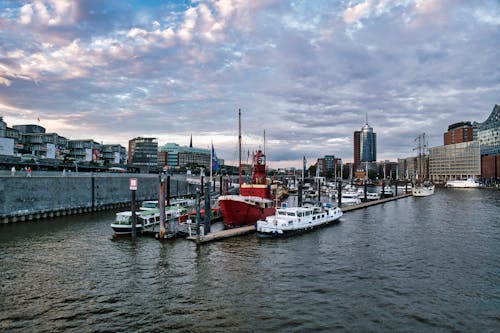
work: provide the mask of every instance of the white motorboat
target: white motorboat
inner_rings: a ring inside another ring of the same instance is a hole
[[[412,195],[416,197],[420,197],[429,196],[433,194],[434,194],[435,186],[436,185],[430,184],[416,184],[412,189]]]
[[[362,202],[361,201],[357,192],[351,191],[342,191],[341,200],[342,204],[359,204]]]
[[[159,209],[149,208],[150,209],[141,210],[136,212],[136,232],[139,233],[147,229],[150,229],[160,224],[160,213]],[[115,221],[110,225],[116,235],[130,235],[132,232],[132,211],[124,211],[116,213]],[[177,223],[181,216],[187,214],[187,210],[184,208],[168,206],[165,210],[165,222],[175,219]]]
[[[454,188],[478,188],[483,186],[481,183],[476,180],[472,178],[469,178],[465,180],[450,180],[446,182],[445,187]]]
[[[313,229],[322,226],[332,223],[336,223],[343,214],[340,208],[335,207],[325,206],[321,207],[317,206],[313,206],[309,207],[295,207],[277,208],[275,214],[267,217],[263,220],[257,221],[257,234],[260,236],[267,236],[276,237],[305,232]]]
[[[367,192],[366,199],[367,197],[367,200],[371,201],[375,200],[379,200],[381,198],[381,194],[376,192]]]
[[[383,193],[385,197],[390,197],[394,195],[393,190],[391,186],[389,186],[387,185],[383,187]]]

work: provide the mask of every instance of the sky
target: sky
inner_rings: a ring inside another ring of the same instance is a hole
[[[353,132],[368,122],[377,134],[377,161],[415,156],[415,137],[425,131],[430,147],[442,145],[448,125],[462,121],[484,121],[500,99],[500,0],[307,0],[299,1],[253,0],[148,1],[54,0],[21,1],[1,0],[0,5],[0,113],[7,125],[38,124],[69,139],[93,139],[98,142],[127,146],[128,140],[139,136],[157,138],[159,146],[172,142],[188,146],[191,133],[194,147],[209,148],[212,142],[218,157],[229,163],[238,159],[238,109],[241,109],[243,156],[264,146],[270,167],[300,166],[304,155],[311,164],[324,155],[334,155],[349,163],[353,158]]]

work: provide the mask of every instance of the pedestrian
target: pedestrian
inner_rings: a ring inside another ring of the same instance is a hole
[[[12,166],[11,171],[11,176],[15,176],[16,170],[15,166]]]
[[[63,176],[67,175],[66,174],[66,169],[64,168],[62,172]]]
[[[27,177],[31,177],[31,171],[32,173],[31,167],[28,166],[26,170],[27,172]]]

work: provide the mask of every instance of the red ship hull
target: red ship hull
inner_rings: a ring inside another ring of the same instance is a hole
[[[219,205],[225,226],[231,228],[255,224],[260,219],[262,219],[275,213],[275,208],[272,200],[256,197],[252,197],[236,195],[229,195],[227,196],[223,196],[219,198]]]

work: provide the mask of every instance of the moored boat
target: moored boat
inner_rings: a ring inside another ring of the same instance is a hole
[[[343,204],[352,205],[356,204],[360,204],[361,202],[360,198],[358,193],[353,191],[342,191],[341,198],[342,205]]]
[[[435,189],[435,185],[431,184],[416,184],[412,189],[412,195],[416,197],[422,197],[429,196],[433,194],[434,194]]]
[[[478,188],[483,186],[481,183],[476,180],[472,178],[469,178],[465,180],[450,180],[446,182],[445,187],[454,188]]]
[[[277,237],[300,233],[312,230],[318,227],[337,222],[343,214],[341,209],[336,207],[326,207],[312,206],[310,207],[295,207],[277,208],[275,214],[258,221],[256,226],[257,230],[257,235],[262,236],[266,236]]]
[[[275,184],[275,196],[272,195],[271,184],[266,177],[266,157],[260,149],[253,155],[252,170],[252,178],[251,183],[242,183],[241,146],[241,124],[239,127],[239,195],[224,195],[219,197],[218,202],[225,226],[231,228],[255,224],[259,219],[263,219],[275,213],[275,199],[279,200],[277,184]],[[239,112],[239,125],[241,122],[241,112]]]

